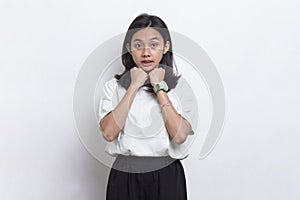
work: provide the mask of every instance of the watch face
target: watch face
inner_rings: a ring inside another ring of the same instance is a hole
[[[166,82],[164,81],[161,82],[162,86],[162,90],[163,88],[166,92],[168,90],[168,86]]]
[[[161,82],[157,84],[154,88],[154,92],[156,92],[160,90],[168,91],[168,87],[165,81],[161,81]]]
[[[163,89],[167,89],[167,85],[166,82],[162,81],[164,82],[161,82],[162,86]]]

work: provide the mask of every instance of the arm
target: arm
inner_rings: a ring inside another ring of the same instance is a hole
[[[116,138],[123,127],[127,118],[129,111],[136,94],[138,89],[142,86],[147,78],[147,74],[142,70],[135,67],[131,69],[130,74],[131,72],[131,84],[127,90],[124,96],[119,103],[111,112],[101,119],[99,125],[102,130],[103,135],[104,137],[107,141],[112,141]]]
[[[161,90],[156,93],[159,104],[162,106],[162,110],[167,130],[172,139],[178,144],[179,144],[183,143],[186,139],[189,133],[192,129],[190,123],[186,120],[180,115],[178,113],[174,107],[173,106],[166,92],[162,90]],[[165,72],[163,68],[158,68],[153,70],[149,73],[150,79],[152,86],[154,86],[158,83],[163,80]]]
[[[137,89],[133,87],[129,87],[126,93],[120,102],[117,106],[115,106],[117,107],[104,117],[102,119],[100,122],[100,126],[103,131],[103,135],[107,141],[113,141],[117,136],[124,125],[129,111],[135,96],[137,92]]]
[[[166,92],[165,92],[161,90],[157,92],[157,97],[160,105],[164,105],[162,109],[165,120],[166,127],[171,138],[178,144],[179,144],[183,143],[186,139],[191,129],[190,123],[177,113],[176,109],[173,106]]]

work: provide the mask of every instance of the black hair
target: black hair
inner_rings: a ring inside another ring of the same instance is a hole
[[[160,18],[154,15],[150,15],[145,13],[136,17],[130,25],[126,33],[122,49],[122,63],[125,68],[124,72],[120,74],[116,74],[115,77],[121,85],[127,90],[131,82],[130,73],[130,69],[136,66],[131,54],[127,48],[127,44],[130,44],[133,36],[136,32],[144,28],[149,27],[153,28],[159,32],[163,38],[165,45],[168,40],[169,42],[169,49],[163,56],[158,66],[165,69],[165,74],[164,81],[168,84],[169,90],[175,88],[178,80],[182,76],[177,74],[177,68],[174,59],[172,49],[172,43],[169,31],[164,21]],[[153,89],[148,79],[143,86],[148,86],[148,91],[153,92]],[[176,74],[174,70],[173,65],[175,64]]]

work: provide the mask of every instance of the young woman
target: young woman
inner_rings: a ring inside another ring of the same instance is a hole
[[[174,62],[172,50],[172,43],[169,31],[163,20],[156,16],[145,14],[141,14],[133,20],[126,34],[123,45],[122,62],[125,67],[124,72],[105,83],[104,88],[104,94],[100,101],[99,113],[100,119],[100,127],[104,137],[109,142],[105,151],[116,158],[108,178],[106,200],[186,200],[187,194],[185,175],[180,159],[186,158],[187,140],[193,133],[191,124],[193,105],[190,105],[190,95],[184,94],[189,89],[180,76],[175,73],[173,66]],[[179,88],[181,92],[177,94],[173,91]]]

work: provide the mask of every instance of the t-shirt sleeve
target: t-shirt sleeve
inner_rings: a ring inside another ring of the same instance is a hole
[[[102,93],[100,99],[99,109],[98,113],[99,117],[99,122],[100,122],[102,118],[112,111],[114,108],[113,101],[113,97],[116,90],[117,83],[116,79],[112,79],[108,81],[104,84],[104,85]]]
[[[198,114],[197,116],[198,108],[196,98],[192,90],[192,89],[186,81],[181,78],[178,83],[178,85],[175,90],[175,92],[177,96],[179,102],[176,105],[176,109],[178,113],[179,114],[185,119],[189,122],[192,128],[190,132],[188,134],[193,135],[195,130],[197,127]]]
[[[190,133],[189,131],[189,135],[183,143],[179,144],[178,144],[173,140],[172,140],[168,149],[168,152],[171,157],[175,158],[182,159],[186,158],[189,154],[189,149],[193,142],[195,138],[197,132],[198,114],[197,115],[198,111],[197,101],[192,89],[190,86],[184,79],[180,78],[176,87],[174,90],[174,92],[176,96],[176,101],[175,98],[173,102],[174,107],[178,113],[179,114],[185,119],[188,121],[191,126],[192,127]]]

